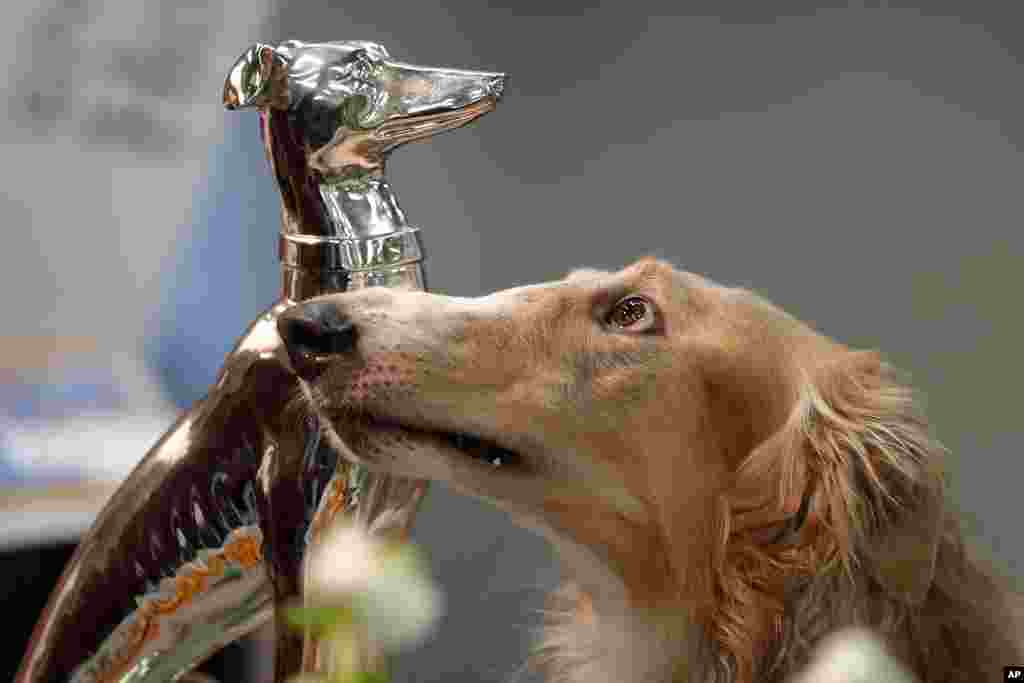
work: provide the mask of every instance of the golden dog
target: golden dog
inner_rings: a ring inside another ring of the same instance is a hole
[[[571,580],[557,596],[537,659],[553,681],[782,681],[805,666],[816,643],[843,626],[869,627],[922,682],[995,680],[1004,665],[1024,663],[1017,596],[965,554],[955,516],[944,505],[942,449],[931,437],[910,393],[875,352],[853,351],[823,336],[748,290],[722,286],[649,257],[617,273],[580,269],[559,282],[520,287],[473,299],[379,288],[321,297],[296,306],[278,322],[293,364],[304,380],[302,397],[321,417],[328,438],[349,458],[381,471],[442,481],[467,494],[489,500],[552,541]]]

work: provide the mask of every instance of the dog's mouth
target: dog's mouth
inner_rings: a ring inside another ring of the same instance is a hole
[[[473,459],[490,465],[495,468],[504,467],[523,468],[524,461],[521,455],[492,441],[460,432],[454,433],[441,433],[441,437],[448,445]]]
[[[504,446],[491,439],[465,432],[416,427],[379,417],[370,417],[366,420],[369,433],[378,430],[401,430],[406,436],[416,440],[425,440],[434,442],[456,451],[461,455],[487,466],[491,469],[514,470],[527,470],[527,461],[521,453]]]

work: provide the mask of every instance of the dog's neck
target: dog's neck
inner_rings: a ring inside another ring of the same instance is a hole
[[[631,609],[623,605],[616,607],[595,602],[573,582],[568,582],[550,596],[542,636],[530,662],[546,674],[546,680],[556,683],[611,683],[619,681],[647,681],[659,683],[724,680],[716,669],[716,660],[701,629],[686,618],[685,612],[672,610]]]

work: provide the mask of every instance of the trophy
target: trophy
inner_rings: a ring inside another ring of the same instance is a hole
[[[282,298],[251,324],[227,358],[211,389],[163,435],[111,498],[77,548],[40,617],[17,676],[17,683],[174,681],[223,646],[277,617],[275,680],[315,666],[315,642],[283,627],[278,606],[301,593],[303,556],[335,517],[344,515],[376,533],[406,535],[427,483],[373,474],[345,460],[321,438],[320,424],[299,399],[299,381],[275,326],[279,315],[296,302],[318,295],[371,286],[425,289],[420,231],[409,224],[385,175],[387,156],[399,146],[463,126],[495,108],[506,80],[504,74],[418,66],[393,60],[381,45],[362,41],[315,43],[288,41],[278,45],[254,44],[234,64],[223,87],[226,109],[257,109],[262,140],[282,201],[280,247]]]

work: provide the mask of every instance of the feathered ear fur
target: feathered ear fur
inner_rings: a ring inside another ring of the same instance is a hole
[[[945,513],[941,446],[932,441],[910,391],[896,380],[894,371],[873,352],[846,352],[837,360],[813,370],[803,379],[801,394],[787,422],[742,463],[726,502],[728,530],[723,563],[719,571],[723,601],[717,629],[727,649],[757,659],[780,629],[786,595],[796,577],[813,577],[833,568],[857,576],[870,576],[891,598],[909,605],[921,603],[932,584]],[[796,533],[775,542],[777,529],[785,528],[809,495],[808,516]],[[736,663],[740,670],[754,666],[753,661]]]
[[[916,407],[912,392],[896,380],[895,372],[873,352],[848,352],[842,358],[820,369],[806,379],[802,395],[785,426],[751,454],[738,471],[737,491],[761,490],[761,501],[768,504],[767,519],[777,522],[794,514],[805,496],[813,496],[808,521],[830,537],[843,565],[873,569],[881,586],[912,604],[921,601],[931,584],[944,514],[943,449],[929,436],[926,423]],[[739,510],[735,520],[743,527],[744,512]]]

